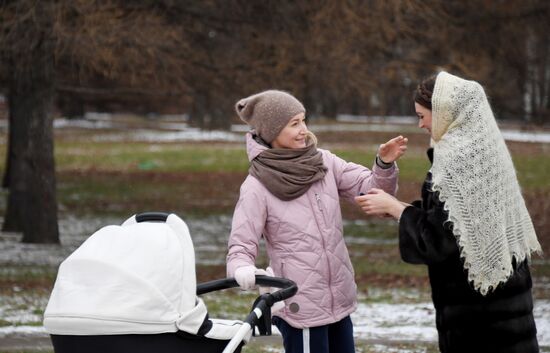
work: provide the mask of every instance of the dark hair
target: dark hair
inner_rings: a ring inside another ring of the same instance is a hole
[[[433,75],[421,81],[422,82],[418,85],[414,95],[414,102],[419,104],[428,109],[432,110],[432,103],[431,101],[436,79],[436,75]]]

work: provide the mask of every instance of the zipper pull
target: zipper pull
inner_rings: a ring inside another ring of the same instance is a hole
[[[321,200],[320,197],[316,192],[315,195],[318,205],[320,211],[322,212],[323,210],[321,206],[322,202],[321,204]]]

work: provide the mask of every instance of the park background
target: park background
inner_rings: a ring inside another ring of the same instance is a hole
[[[20,1],[0,1],[0,147],[3,188],[0,203],[3,230],[0,234],[0,352],[51,350],[40,322],[60,262],[97,229],[107,224],[119,224],[134,213],[154,210],[175,212],[189,224],[197,255],[197,275],[200,282],[225,276],[225,248],[234,205],[248,166],[243,142],[245,129],[232,109],[237,99],[267,88],[285,89],[298,97],[306,105],[309,128],[319,136],[320,147],[329,149],[345,159],[371,167],[378,145],[399,133],[410,138],[410,149],[400,162],[399,199],[414,201],[429,165],[424,153],[430,138],[416,127],[411,96],[419,80],[442,69],[483,83],[515,163],[522,190],[545,253],[550,249],[550,35],[550,5],[545,1],[234,1],[89,1]],[[361,301],[354,319],[359,352],[437,352],[433,313],[425,267],[404,264],[399,258],[394,222],[364,217],[353,205],[343,203],[346,240],[354,263]],[[533,257],[535,311],[542,351],[550,352],[550,263],[545,255]],[[242,318],[255,296],[236,291],[206,297],[212,317]],[[244,352],[281,352],[280,339],[255,340]]]

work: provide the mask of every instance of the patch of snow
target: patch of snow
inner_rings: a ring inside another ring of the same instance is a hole
[[[434,342],[438,339],[435,327],[435,312],[427,294],[412,290],[386,291],[377,291],[374,287],[369,293],[369,298],[376,301],[381,300],[385,302],[365,302],[363,296],[356,312],[352,314],[356,338],[374,341],[378,340],[399,341],[423,341]],[[118,217],[87,218],[67,216],[60,220],[60,229],[62,245],[26,244],[20,243],[20,235],[11,233],[0,233],[0,264],[37,265],[49,265],[56,266],[92,234],[102,227],[113,224],[121,224],[125,220]],[[231,225],[231,215],[223,215],[197,219],[186,219],[194,244],[197,264],[225,264],[226,245]],[[31,296],[27,293],[18,295],[19,290],[14,288],[15,295],[11,297],[0,296],[0,318],[13,324],[9,326],[0,327],[0,336],[11,334],[45,334],[42,327],[28,325],[41,321],[40,313],[45,308],[48,298],[41,294]],[[535,299],[534,314],[538,331],[539,344],[550,348],[550,300],[546,299]]]
[[[35,323],[42,322],[42,312],[46,306],[48,298],[38,294],[27,294],[24,296],[21,295],[9,296],[0,295],[0,317],[5,321],[12,323],[13,326],[23,325],[31,323]],[[17,292],[17,288],[14,288],[14,292]]]
[[[369,346],[369,352],[384,353],[425,353],[427,352],[427,348],[423,348],[417,347],[412,351],[411,350],[406,348],[392,347],[388,347],[387,345],[379,344],[376,344]]]
[[[342,124],[320,125],[310,125],[309,129],[315,133],[318,132],[344,132],[348,131],[359,132],[387,132],[406,133],[410,133],[419,132],[418,128],[411,126],[406,126],[394,124],[382,124],[370,123],[368,124]]]
[[[374,303],[360,303],[356,312],[351,315],[354,325],[354,332],[357,339],[373,341],[390,341],[401,342],[405,341],[418,342],[437,342],[437,331],[435,327],[435,311],[431,302],[423,302],[407,304]],[[17,325],[0,327],[0,338],[7,335],[47,335],[42,326],[23,325],[30,321],[37,322],[41,321],[39,316],[33,313],[36,310],[31,307],[26,309],[33,312],[25,312],[25,310],[14,311],[5,302],[5,298],[0,297],[0,314],[4,315],[7,310],[13,313],[5,320],[17,323]],[[550,346],[550,300],[536,300],[534,309],[535,319],[537,325],[539,345],[544,348]],[[280,335],[279,331],[273,325],[273,334]],[[42,301],[44,306],[46,301]]]
[[[162,128],[162,129],[181,130],[189,129],[189,127],[187,123],[175,123],[171,122],[173,123],[163,123],[158,126]]]
[[[250,127],[248,125],[244,124],[234,124],[230,126],[230,131],[235,132],[242,133],[243,135],[250,130]]]
[[[390,239],[386,239],[367,237],[345,236],[345,240],[346,244],[369,245],[385,245],[398,244],[398,242],[397,238]]]
[[[411,116],[372,116],[360,115],[342,114],[338,114],[335,121],[342,122],[370,123],[383,123],[404,125],[416,125],[418,118]]]
[[[540,346],[550,347],[550,300],[542,299],[535,299],[534,304],[534,316],[537,328],[537,335],[539,342]]]
[[[71,119],[59,118],[54,120],[54,128],[60,129],[65,128],[104,129],[115,129],[122,132],[105,136],[95,136],[94,141],[119,141],[123,140],[168,142],[189,141],[213,141],[240,142],[244,141],[244,135],[250,128],[245,124],[233,124],[228,131],[209,131],[196,128],[190,128],[187,123],[187,115],[160,115],[154,118],[158,123],[158,129],[134,129],[130,127],[124,127],[124,122],[116,122],[111,113],[99,113],[89,112],[81,119]],[[342,114],[337,117],[336,121],[342,124],[310,124],[309,128],[314,132],[340,132],[349,131],[411,133],[420,131],[416,126],[417,118],[412,116],[355,116],[347,114]],[[501,132],[505,140],[512,141],[538,143],[550,143],[550,133],[546,131],[524,131],[517,129],[501,128]],[[8,128],[8,120],[0,120],[0,128]],[[162,130],[175,130],[166,132]]]
[[[182,131],[172,132],[145,130],[134,130],[119,134],[113,134],[94,136],[93,141],[124,141],[126,140],[152,142],[170,142],[193,141],[215,141],[238,142],[244,141],[243,136],[231,132],[214,130],[208,131],[195,128],[189,128]]]
[[[119,217],[76,217],[69,215],[59,219],[60,237],[61,245],[49,244],[29,244],[21,243],[21,234],[15,233],[0,232],[0,264],[9,264],[47,266],[57,266],[91,235],[104,226],[121,224],[126,220]],[[198,219],[185,219],[189,227],[195,248],[197,264],[225,264],[225,253],[231,225],[231,215],[222,215]]]
[[[361,303],[358,307],[357,311],[351,315],[354,323],[354,331],[357,337],[372,340],[383,339],[387,340],[412,341],[416,340],[433,342],[437,340],[437,331],[435,328],[435,312],[432,303],[406,304],[391,304],[379,303],[367,304]]]
[[[54,120],[54,128],[113,129],[121,132],[114,134],[95,136],[94,141],[116,141],[127,140],[152,142],[207,141],[244,142],[244,134],[251,129],[245,124],[232,124],[229,131],[215,130],[211,131],[188,127],[186,115],[169,115],[156,118],[158,129],[137,129],[129,127],[124,127],[123,123],[114,121],[110,113],[87,113],[83,119],[69,119],[59,118]],[[308,125],[312,132],[380,132],[413,133],[421,131],[416,127],[417,118],[412,116],[357,116],[342,114],[337,117],[337,124],[319,124],[313,123]],[[502,134],[505,140],[512,141],[539,143],[550,143],[550,132],[525,131],[501,128]],[[8,123],[6,119],[0,122],[0,128],[6,128]]]
[[[270,346],[265,346],[264,345],[263,350],[270,353],[283,353],[284,351],[284,349],[274,348],[276,347]]]
[[[357,337],[362,339],[373,340],[381,339],[390,341],[394,340],[399,341],[421,341],[436,342],[438,338],[435,326],[435,310],[431,302],[424,303],[404,304],[376,303],[372,304],[360,303],[356,312],[352,314],[352,319],[354,323],[354,331]],[[534,311],[534,315],[537,328],[537,335],[540,346],[550,346],[550,300],[543,299],[535,300]]]
[[[33,335],[46,336],[48,335],[43,326],[27,326],[23,325],[21,326],[10,326],[0,327],[0,339],[4,336],[11,335]]]
[[[99,120],[77,119],[66,119],[60,118],[54,120],[53,126],[58,129],[61,128],[66,128],[70,127],[74,128],[97,129],[108,129],[113,128],[113,123],[109,120]]]
[[[195,129],[187,129],[186,131],[166,133],[139,133],[135,135],[135,139],[139,141],[162,141],[166,142],[170,141],[233,141],[235,142],[243,140],[242,136],[237,135],[233,133],[224,131],[206,131],[194,128]]]
[[[57,266],[92,234],[104,225],[113,224],[122,224],[121,220],[117,218],[99,218],[95,217],[87,218],[79,218],[72,216],[67,216],[59,220],[60,240],[62,245],[48,244],[28,244],[20,242],[21,234],[13,233],[0,232],[0,264],[36,265],[39,266]]]
[[[505,140],[512,141],[524,142],[539,143],[550,143],[550,133],[546,132],[528,132],[516,130],[500,130]]]
[[[83,118],[89,120],[98,120],[111,121],[113,117],[113,114],[109,113],[101,112],[86,112]]]
[[[189,115],[187,114],[163,114],[151,113],[146,116],[152,120],[160,120],[179,121],[183,121],[185,122],[189,120]]]
[[[418,128],[411,126],[402,126],[405,124],[380,124],[376,123],[360,124],[317,124],[313,123],[308,125],[308,129],[315,133],[324,132],[419,132]],[[245,124],[239,125],[231,125],[231,132],[238,132],[244,134],[251,129]]]

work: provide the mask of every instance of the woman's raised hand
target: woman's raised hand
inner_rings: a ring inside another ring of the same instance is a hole
[[[400,135],[400,136],[391,139],[385,143],[381,144],[378,151],[378,155],[381,160],[386,163],[391,163],[399,159],[405,152],[407,148],[408,139]]]

